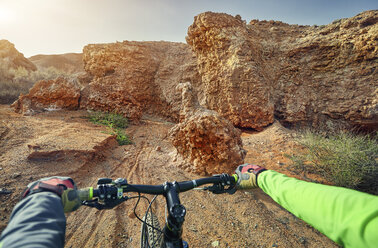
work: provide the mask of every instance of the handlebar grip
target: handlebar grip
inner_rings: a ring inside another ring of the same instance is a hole
[[[92,200],[93,196],[93,187],[87,187],[89,188],[78,189],[77,192],[81,201],[87,201]]]
[[[232,178],[233,177],[235,181],[234,180],[235,185],[238,181],[238,175],[236,174],[232,174]]]

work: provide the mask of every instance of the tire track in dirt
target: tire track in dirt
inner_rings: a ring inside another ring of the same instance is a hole
[[[136,155],[131,156],[125,155],[117,161],[113,160],[113,164],[103,163],[102,166],[95,166],[97,172],[101,171],[98,167],[102,168],[102,173],[96,173],[99,175],[113,178],[122,177],[133,183],[142,183],[144,176],[143,168],[141,166],[142,157],[149,153],[146,149],[143,141],[141,144],[137,145],[133,148],[129,149]],[[134,203],[135,205],[135,200],[128,200],[131,201],[123,204],[112,210],[101,211],[102,215],[98,222],[101,223],[105,223],[111,212],[114,214],[114,228],[111,229],[113,234],[114,239],[105,246],[108,247],[128,247],[131,238],[132,244],[137,240],[137,232],[131,222],[138,222],[131,214],[126,213],[132,211]],[[93,227],[91,232],[95,233],[94,236],[98,235],[100,232],[97,227]],[[81,226],[76,229],[71,232],[75,232],[80,230]],[[86,222],[86,219],[81,221]],[[132,219],[128,218],[132,216]],[[85,238],[91,238],[90,236]],[[126,151],[127,153],[131,151]]]
[[[67,220],[68,226],[66,234],[66,247],[77,247],[75,246],[83,247],[86,245],[88,247],[89,240],[93,239],[94,236],[98,235],[98,223],[102,223],[103,219],[104,219],[105,211],[99,211],[95,209],[91,209],[87,207],[80,207],[82,208],[73,213],[68,216]],[[108,175],[109,171],[107,170],[106,161],[98,162],[92,161],[84,164],[79,168],[74,171],[70,171],[70,176],[76,180],[74,181],[78,184],[78,188],[82,188],[88,186],[95,187],[98,179],[98,175]],[[80,235],[80,240],[73,236],[77,236]]]
[[[144,147],[144,142],[142,142],[141,147],[142,148],[138,148],[139,151],[137,152],[135,161],[133,165],[130,170],[126,171],[127,178],[126,176],[126,178],[128,182],[131,182],[134,184],[139,183],[140,183],[139,180],[143,180],[143,177],[135,177],[135,173],[139,168],[140,170],[140,160],[139,162],[141,155],[142,155],[145,148]],[[138,179],[138,181],[132,182],[132,179]]]
[[[138,142],[135,146],[134,153],[136,154],[134,159],[131,161],[124,159],[118,167],[119,168],[118,173],[125,175],[129,183],[134,184],[157,184],[156,180],[151,181],[152,177],[149,173],[153,167],[151,160],[151,155],[154,150],[150,143],[150,140]],[[117,212],[119,223],[117,230],[115,230],[115,235],[117,232],[117,237],[121,236],[123,238],[116,238],[116,242],[119,246],[123,246],[128,243],[134,247],[139,244],[140,226],[141,224],[134,215],[133,210],[137,200],[129,200],[128,204],[124,204],[117,208]],[[138,205],[137,212],[140,218],[143,216],[145,210],[148,206],[147,202],[142,199]],[[149,139],[152,137],[148,131],[146,135]],[[132,240],[132,242],[125,240],[125,236]],[[128,211],[128,218],[123,217]],[[150,200],[153,196],[146,195]],[[134,240],[138,240],[135,243]]]
[[[96,235],[96,229],[98,228],[96,223],[101,223],[101,221],[105,212],[97,211],[97,210],[93,210],[90,214],[84,215],[85,217],[78,221],[82,224],[75,226],[72,231],[72,228],[70,231],[66,236],[66,243],[68,247],[71,243],[71,239],[74,234],[80,233],[80,238],[81,236],[80,243],[80,247],[83,247],[83,245],[88,244],[90,239],[95,235]],[[76,246],[78,242],[76,240]],[[95,213],[92,212],[96,211]],[[87,227],[90,226],[90,228]],[[80,232],[78,231],[81,230]]]
[[[7,126],[5,122],[2,122],[2,125],[0,127],[0,140],[4,140],[3,139],[5,140],[5,138],[8,134],[10,132],[10,128]],[[5,146],[4,145],[0,143],[1,146]]]
[[[128,204],[123,204],[115,209],[117,225],[113,233],[115,237],[114,241],[114,245],[118,247],[127,247],[133,242],[137,241],[137,237],[134,235],[135,231],[135,228],[131,229],[130,228],[131,221],[136,221],[132,213],[132,202],[129,201],[136,201],[134,200],[129,200]],[[128,183],[129,182],[133,181],[131,180],[140,179],[144,177],[138,177],[137,173],[140,167],[140,158],[143,154],[145,147],[143,142],[135,147],[137,151],[135,156],[133,157],[132,166],[129,166],[130,162],[128,158],[124,158],[115,171],[115,172],[119,178],[122,174],[122,177],[127,179]],[[130,217],[134,219],[130,220]],[[136,183],[141,183],[140,181]]]

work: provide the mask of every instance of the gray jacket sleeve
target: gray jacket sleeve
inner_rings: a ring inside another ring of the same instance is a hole
[[[10,220],[6,228],[2,233],[0,237],[0,248],[27,247],[25,248],[38,247],[64,247],[64,243],[66,226],[66,221],[61,200],[59,196],[50,192],[41,192],[28,196],[16,205],[12,212]]]

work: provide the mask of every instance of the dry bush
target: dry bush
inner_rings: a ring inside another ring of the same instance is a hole
[[[345,132],[341,131],[330,134],[323,134],[312,131],[307,131],[302,134],[298,141],[306,149],[302,152],[287,156],[293,161],[294,168],[303,171],[307,170],[316,171],[337,186],[341,186],[359,190],[378,195],[378,143],[376,134],[372,135],[364,135]]]
[[[43,68],[36,71],[29,71],[23,67],[19,67],[16,69],[9,67],[7,63],[0,63],[0,104],[9,104],[13,102],[18,98],[21,93],[26,94],[36,81],[45,80],[55,79],[61,76],[68,78],[72,77],[72,75],[53,67]]]

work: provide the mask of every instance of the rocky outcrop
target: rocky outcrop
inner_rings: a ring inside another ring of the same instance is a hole
[[[328,25],[317,27],[290,25],[281,22],[252,20],[248,25],[239,16],[233,17],[229,15],[208,12],[198,15],[189,29],[187,40],[198,57],[198,67],[202,77],[208,108],[216,110],[236,125],[244,127],[261,128],[273,120],[273,113],[282,122],[287,125],[324,127],[329,128],[340,125],[344,127],[355,125],[367,127],[377,125],[378,119],[377,90],[377,69],[378,11],[368,11],[351,18],[339,20]]]
[[[189,45],[169,42],[131,42],[127,41],[110,44],[87,45],[83,51],[83,59],[86,75],[78,79],[85,87],[81,93],[80,108],[119,112],[133,120],[139,120],[143,114],[157,115],[176,122],[180,121],[181,96],[174,89],[180,82],[191,82],[193,93],[198,99],[199,106],[215,111],[238,127],[260,130],[273,122],[275,117],[287,126],[310,126],[329,129],[344,128],[355,126],[376,129],[378,121],[378,86],[376,65],[378,61],[378,11],[368,11],[351,18],[339,20],[324,26],[305,26],[291,25],[276,21],[263,21],[253,20],[248,24],[238,16],[234,17],[226,14],[206,12],[195,17],[194,22],[188,29],[187,41]]]
[[[71,81],[61,77],[54,80],[43,80],[36,83],[29,91],[29,93],[25,95],[21,94],[19,98],[16,102],[10,106],[14,108],[15,112],[22,113],[27,115],[47,110],[67,109],[71,110],[78,109],[79,105],[80,93],[80,89],[78,85],[75,81]]]
[[[27,159],[32,160],[53,161],[57,161],[77,159],[87,162],[96,159],[101,159],[107,155],[107,152],[118,145],[115,136],[110,135],[103,132],[83,129],[81,124],[75,123],[77,124],[68,124],[55,127],[54,131],[41,136],[29,142],[27,145],[29,152]],[[77,139],[77,135],[78,131],[81,135],[80,139]]]
[[[32,62],[25,58],[23,54],[18,51],[17,50],[14,45],[14,44],[8,41],[3,39],[4,40],[0,40],[0,64],[5,64],[7,68],[11,68],[16,69],[19,67],[22,67],[29,71],[33,71],[37,70],[37,68]]]
[[[196,67],[196,61],[187,45],[182,43],[162,42],[131,42],[126,41],[110,44],[88,45],[83,50],[84,67],[90,78],[88,86],[82,91],[81,106],[83,108],[107,111],[115,111],[123,114],[133,120],[139,120],[143,113],[154,114],[178,121],[179,107],[174,89],[178,83],[185,81],[189,81],[195,84],[199,84],[199,77]]]
[[[233,126],[231,122],[220,116],[217,112],[200,107],[194,94],[190,83],[183,83],[178,85],[177,90],[181,92],[182,98],[182,105],[180,115],[181,122],[173,127],[170,131],[170,137],[177,150],[190,165],[189,170],[197,174],[206,175],[227,172],[231,172],[239,165],[243,163],[246,152],[243,148],[240,136],[241,132]]]
[[[275,60],[280,66],[274,75],[276,79],[273,83],[276,116],[285,123],[302,126],[308,124],[313,126],[333,129],[335,125],[349,126],[356,125],[360,127],[374,127],[378,122],[378,104],[377,100],[378,90],[378,72],[376,68],[378,61],[378,11],[368,11],[351,18],[336,21],[326,26],[318,27],[302,27],[302,32],[296,36],[294,43],[289,37],[281,41],[282,46],[278,49],[280,55]]]
[[[187,42],[192,48],[198,59],[198,68],[201,75],[204,87],[205,103],[206,107],[219,113],[224,117],[232,122],[236,126],[260,129],[272,123],[274,119],[274,114],[273,101],[269,84],[267,84],[268,79],[265,73],[265,65],[261,63],[263,58],[262,49],[262,45],[251,36],[244,21],[239,17],[235,18],[226,14],[217,14],[208,12],[196,16],[193,23],[188,30]]]

